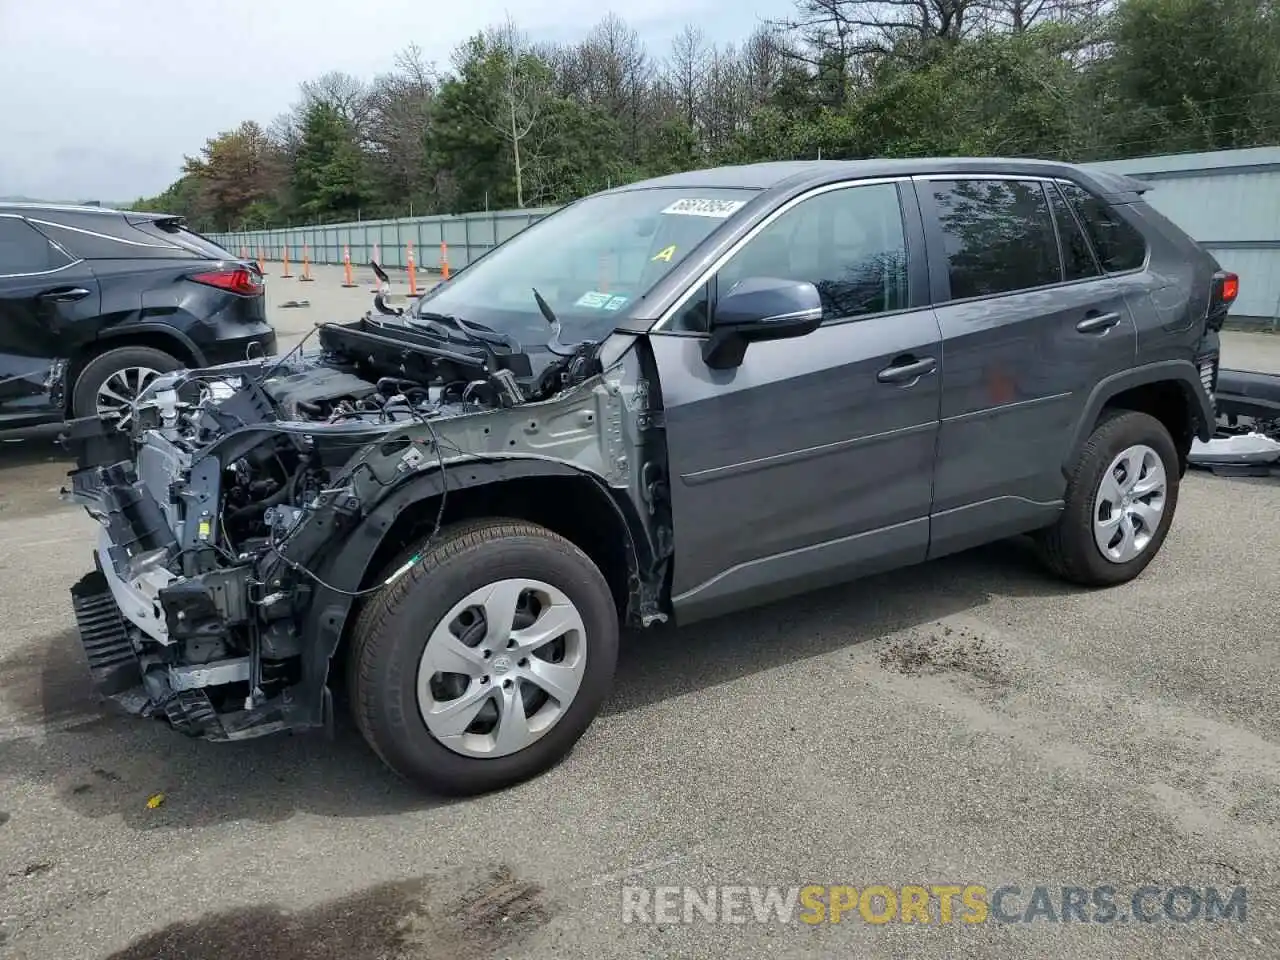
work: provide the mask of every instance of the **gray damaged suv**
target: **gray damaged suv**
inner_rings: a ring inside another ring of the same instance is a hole
[[[1021,534],[1033,534],[1053,572],[1084,586],[1119,585],[1142,572],[1169,533],[1192,438],[1211,436],[1219,331],[1239,281],[1144,201],[1142,183],[1054,162],[947,159],[767,164],[684,173],[595,194],[551,214],[399,311],[382,301],[359,321],[320,325],[317,342],[285,356],[165,375],[140,396],[128,434],[91,418],[71,423],[65,441],[78,455],[73,494],[100,523],[91,571],[71,591],[82,640],[98,688],[120,707],[220,741],[330,725],[341,689],[365,738],[390,767],[431,791],[464,794],[499,788],[544,771],[570,750],[602,706],[614,674],[620,627],[684,623]]]

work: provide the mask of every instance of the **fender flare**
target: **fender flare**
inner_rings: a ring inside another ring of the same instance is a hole
[[[401,511],[440,494],[525,478],[558,477],[590,480],[613,510],[626,536],[625,549],[630,576],[635,579],[639,565],[636,537],[629,518],[603,480],[595,474],[557,461],[518,456],[494,460],[464,461],[447,466],[443,474],[435,468],[392,490],[362,519],[338,545],[327,550],[324,558],[314,568],[318,578],[342,590],[354,591],[360,589],[371,562]],[[302,677],[298,706],[306,712],[303,721],[315,727],[326,723],[331,709],[327,680],[332,658],[338,649],[357,599],[313,583],[314,590],[303,619]]]
[[[1105,404],[1122,392],[1141,386],[1163,382],[1174,382],[1182,391],[1196,436],[1205,443],[1212,438],[1216,415],[1214,404],[1201,380],[1197,366],[1191,360],[1167,360],[1148,364],[1122,371],[1105,378],[1097,383],[1089,394],[1075,429],[1066,459],[1062,466],[1064,476],[1069,476],[1072,463],[1088,438]]]

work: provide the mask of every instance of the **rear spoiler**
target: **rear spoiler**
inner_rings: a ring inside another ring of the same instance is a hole
[[[153,223],[159,228],[168,230],[185,227],[187,222],[185,217],[170,214],[131,211],[125,214],[126,221],[131,225],[135,226],[146,223]]]
[[[1134,202],[1151,189],[1151,184],[1131,176],[1090,167],[1086,173],[1094,182],[1102,199],[1112,203]]]

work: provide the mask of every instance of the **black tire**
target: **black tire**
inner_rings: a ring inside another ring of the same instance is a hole
[[[126,346],[107,351],[92,359],[79,374],[72,388],[70,408],[71,416],[77,418],[97,415],[97,393],[110,377],[123,370],[133,367],[149,368],[161,373],[167,373],[181,368],[185,365],[174,356],[154,348],[137,346]]]
[[[1142,572],[1160,550],[1175,514],[1179,490],[1179,459],[1174,442],[1167,428],[1158,420],[1145,413],[1121,410],[1110,413],[1100,422],[1083,446],[1072,468],[1067,488],[1065,507],[1056,524],[1040,533],[1038,543],[1042,558],[1050,570],[1067,581],[1091,587],[1112,586],[1130,581]],[[1123,563],[1114,562],[1105,557],[1095,541],[1093,530],[1095,501],[1104,473],[1121,452],[1139,443],[1156,451],[1164,467],[1166,482],[1165,505],[1151,541],[1135,558]]]
[[[568,540],[538,525],[507,518],[465,522],[441,531],[438,540],[407,573],[368,600],[353,626],[347,664],[347,689],[355,724],[377,755],[398,775],[432,793],[457,796],[475,795],[507,787],[545,772],[567,755],[596,716],[612,686],[617,659],[619,626],[616,606],[606,580],[588,556]],[[517,753],[490,758],[469,757],[448,748],[431,734],[418,707],[416,684],[418,666],[431,631],[457,602],[487,583],[510,577],[538,579],[564,592],[576,607],[585,626],[586,666],[578,692],[568,708],[545,734]]]

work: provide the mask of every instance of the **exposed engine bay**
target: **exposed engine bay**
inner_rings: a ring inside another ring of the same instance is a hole
[[[347,614],[357,602],[405,573],[416,557],[390,572],[366,567],[401,512],[427,499],[440,505],[417,535],[429,537],[439,527],[449,490],[498,478],[515,460],[597,481],[632,527],[643,529],[662,513],[651,506],[654,469],[646,466],[647,384],[632,360],[602,369],[598,344],[550,345],[537,357],[484,331],[366,317],[353,323],[318,325],[319,350],[161,376],[138,398],[128,434],[97,418],[71,422],[63,442],[79,457],[69,493],[100,523],[95,569],[72,588],[73,603],[93,678],[100,691],[133,714],[165,717],[184,732],[213,739],[229,739],[327,723],[332,710],[325,678]],[[664,619],[654,606],[663,563],[662,531],[636,550],[632,587],[644,619]]]
[[[1224,474],[1263,476],[1280,475],[1280,375],[1235,369],[1219,370],[1216,386],[1217,420],[1214,437],[1207,442],[1195,441],[1188,457],[1190,465]]]

